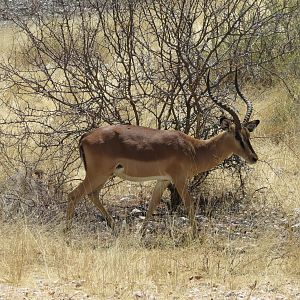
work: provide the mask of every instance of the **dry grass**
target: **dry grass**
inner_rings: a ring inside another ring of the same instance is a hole
[[[16,28],[9,24],[5,25],[0,24],[0,50],[1,56],[5,56],[11,53],[11,51],[12,47],[15,42],[16,36]]]
[[[29,286],[34,285],[34,277],[45,278],[51,282],[57,280],[63,282],[80,281],[84,290],[98,299],[132,299],[135,292],[140,291],[145,295],[151,295],[158,296],[163,299],[187,296],[193,287],[204,285],[211,288],[221,286],[228,290],[245,289],[249,294],[255,281],[257,285],[267,282],[271,282],[273,287],[281,290],[282,278],[290,281],[299,280],[300,261],[299,242],[292,236],[284,242],[272,232],[266,232],[253,242],[209,236],[204,236],[200,239],[195,241],[187,241],[185,246],[177,247],[157,247],[153,249],[149,249],[136,237],[132,235],[120,236],[107,243],[101,239],[101,235],[77,236],[66,242],[65,238],[58,229],[49,232],[46,228],[37,227],[29,228],[23,222],[14,226],[2,224],[0,231],[1,250],[0,269],[0,278],[2,282]]]

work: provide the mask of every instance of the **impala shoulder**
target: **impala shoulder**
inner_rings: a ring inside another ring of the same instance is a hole
[[[197,140],[189,136],[182,132],[177,131],[176,138],[178,147],[180,148],[182,152],[186,154],[188,156],[192,156],[195,154],[195,147],[196,143],[194,142]]]
[[[198,145],[203,143],[205,141],[198,139],[197,139],[182,132],[179,132],[180,136],[180,139],[185,142],[185,143],[190,145],[194,147],[198,146]]]

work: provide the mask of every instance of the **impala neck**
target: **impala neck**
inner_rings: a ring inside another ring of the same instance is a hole
[[[232,141],[228,133],[227,132],[223,132],[207,140],[199,140],[195,147],[197,162],[197,172],[204,172],[216,166],[229,157],[233,154],[233,150]]]

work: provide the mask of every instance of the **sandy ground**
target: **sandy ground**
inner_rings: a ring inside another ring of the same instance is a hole
[[[202,282],[201,278],[191,278],[188,287],[182,297],[174,296],[170,295],[169,299],[225,299],[232,300],[236,299],[263,300],[285,300],[300,299],[300,289],[296,282],[290,282],[283,280],[282,285],[280,288],[274,286],[268,282],[263,284],[257,285],[255,283],[242,290],[231,290],[219,285],[213,285]],[[18,300],[37,299],[65,300],[94,299],[125,299],[120,297],[102,298],[98,296],[96,297],[84,291],[84,282],[76,281],[65,283],[36,278],[34,285],[30,287],[24,286],[13,286],[6,284],[0,284],[0,300]],[[159,295],[137,290],[137,291],[132,292],[132,296],[127,297],[127,299],[165,299]]]

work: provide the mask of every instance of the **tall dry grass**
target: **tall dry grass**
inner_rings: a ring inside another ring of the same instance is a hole
[[[14,225],[1,224],[0,235],[1,246],[0,273],[1,282],[30,286],[34,284],[34,278],[46,278],[51,281],[69,282],[74,280],[81,281],[84,289],[99,299],[130,299],[136,291],[141,291],[145,295],[151,295],[158,296],[162,299],[181,298],[187,295],[190,289],[205,284],[212,287],[224,286],[228,289],[247,289],[250,293],[250,286],[255,283],[272,282],[273,287],[280,289],[283,277],[287,280],[299,280],[300,261],[299,240],[292,236],[284,242],[273,231],[263,232],[257,229],[258,238],[252,241],[240,239],[235,240],[205,235],[195,241],[187,241],[185,245],[180,247],[162,246],[150,249],[145,246],[142,240],[132,235],[120,236],[108,242],[103,241],[102,234],[78,235],[67,242],[65,238],[58,229],[50,231],[38,226],[30,228],[21,222]],[[164,239],[163,235],[155,239]]]

